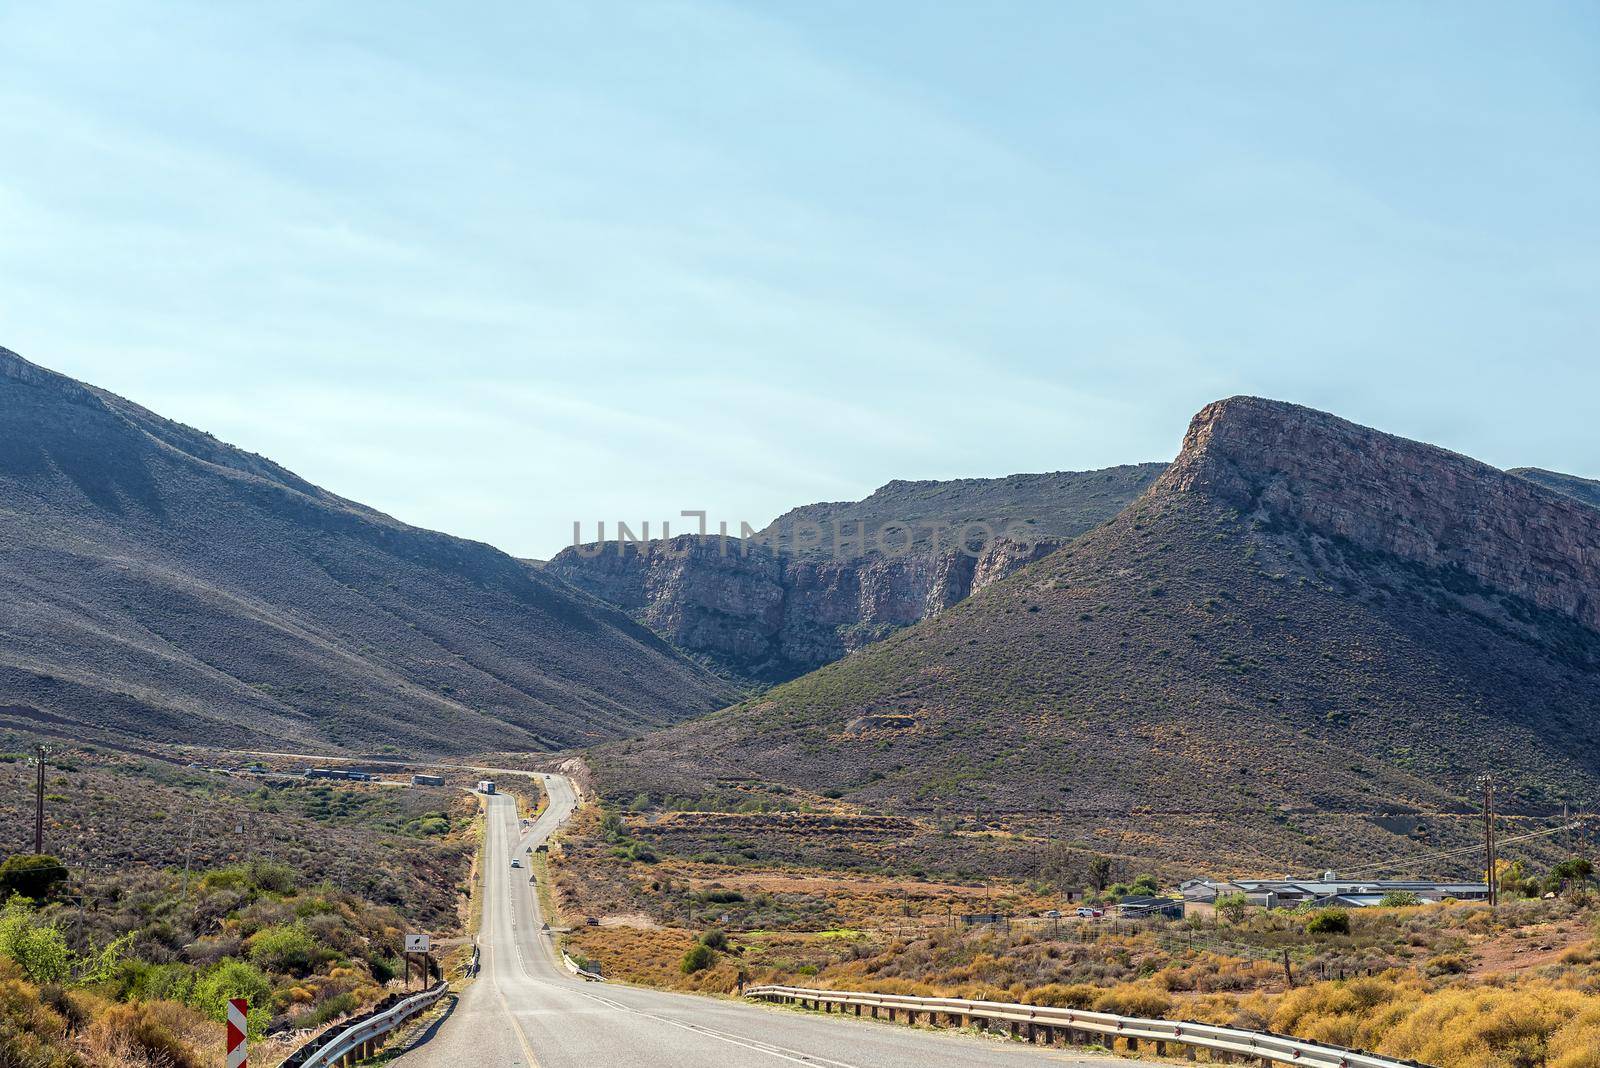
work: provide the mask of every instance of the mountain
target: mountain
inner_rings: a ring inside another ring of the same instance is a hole
[[[1593,507],[1600,508],[1600,481],[1592,480],[1537,468],[1516,468],[1508,472],[1562,493]]]
[[[93,730],[240,747],[393,746],[439,751],[565,747],[638,732],[717,707],[728,699],[724,685],[623,614],[485,545],[412,527],[327,492],[272,462],[0,350],[0,719],[71,733]]]
[[[545,566],[550,573],[630,613],[670,641],[732,678],[767,683],[794,678],[943,610],[1115,515],[1160,475],[1164,464],[1145,464],[1094,471],[1015,475],[1004,478],[889,483],[862,501],[815,504],[792,510],[750,538],[684,535],[640,545],[615,541],[565,549]]]
[[[1475,779],[1492,772],[1512,828],[1600,802],[1600,511],[1536,483],[1455,454],[1292,405],[1242,396],[1210,405],[1193,420],[1176,461],[1128,508],[1067,546],[882,643],[712,716],[593,751],[590,764],[608,796],[744,810],[834,803],[1064,842],[1083,852],[1180,861],[1194,870],[1315,870],[1476,842]],[[1472,871],[1470,857],[1438,864]]]

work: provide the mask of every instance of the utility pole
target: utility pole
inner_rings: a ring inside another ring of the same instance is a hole
[[[44,851],[44,811],[46,755],[46,747],[42,743],[37,745],[36,813],[34,843],[34,855],[42,855]]]
[[[186,903],[189,899],[192,847],[198,806],[191,806],[191,818],[186,836],[184,870],[184,885],[183,896]]]
[[[1484,823],[1484,852],[1486,880],[1491,908],[1497,908],[1498,902],[1496,871],[1493,796],[1493,781],[1491,775],[1485,774],[1478,780],[1483,792],[1482,806]]]

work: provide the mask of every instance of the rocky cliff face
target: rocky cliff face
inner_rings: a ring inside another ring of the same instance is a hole
[[[1156,478],[1165,465],[1147,464],[1087,472],[1062,472],[949,482],[893,482],[863,501],[813,505],[791,511],[752,539],[683,536],[642,546],[612,542],[564,550],[545,569],[596,597],[626,610],[670,641],[734,677],[761,682],[782,681],[810,671],[951,606],[1113,516]]]
[[[1600,629],[1600,513],[1570,496],[1455,453],[1373,430],[1309,408],[1240,396],[1209,405],[1193,419],[1180,454],[1151,490],[1151,495],[1203,492],[1250,515],[1286,518],[1313,531],[1428,567],[1460,571],[1490,588]]]
[[[628,611],[665,638],[732,676],[760,683],[794,678],[948,607],[1063,544],[1055,539],[1024,545],[998,539],[978,553],[914,551],[894,557],[869,556],[840,560],[791,557],[754,542],[687,535],[641,547],[613,542],[564,550],[544,568],[580,589]]]

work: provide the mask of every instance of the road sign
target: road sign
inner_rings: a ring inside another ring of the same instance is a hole
[[[428,953],[431,949],[431,940],[429,934],[405,934],[404,950],[407,954],[414,953]]]
[[[227,1030],[227,1045],[226,1064],[227,1068],[248,1068],[247,1035],[248,1003],[246,999],[230,999],[228,1003],[226,1024]]]

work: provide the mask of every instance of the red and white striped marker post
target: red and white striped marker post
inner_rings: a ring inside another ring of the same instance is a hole
[[[247,1033],[248,1001],[244,999],[230,999],[228,1003],[227,1018],[227,1068],[248,1068]]]

